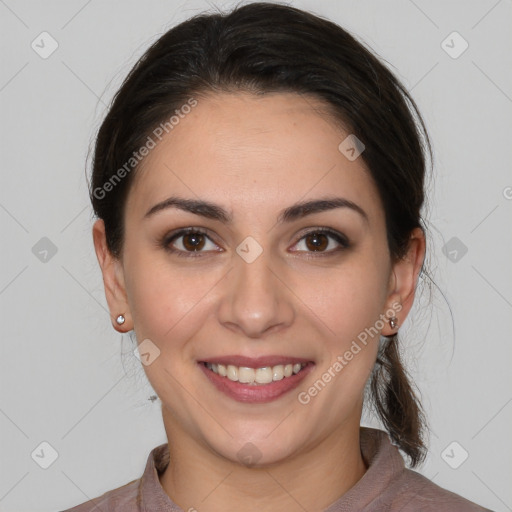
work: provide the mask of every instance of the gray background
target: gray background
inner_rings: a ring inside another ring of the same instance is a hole
[[[1,148],[0,222],[2,233],[0,276],[1,340],[0,375],[0,511],[57,511],[75,505],[141,476],[150,449],[166,440],[158,401],[148,401],[152,391],[132,350],[135,340],[118,334],[111,326],[91,236],[92,219],[84,173],[87,150],[114,92],[139,55],[161,34],[176,23],[213,5],[228,9],[234,2],[176,1],[56,1],[0,0],[2,59],[0,80]],[[411,91],[425,117],[435,147],[435,178],[430,185],[430,261],[438,289],[428,307],[428,294],[423,294],[403,329],[410,372],[419,389],[432,429],[429,458],[419,471],[438,484],[496,511],[512,511],[511,365],[512,291],[512,218],[511,127],[512,97],[512,0],[452,1],[391,0],[311,1],[292,2],[334,20],[363,40],[388,62]],[[30,46],[34,40],[40,53],[52,48],[44,30],[59,44],[57,50],[45,59]],[[46,470],[40,466],[51,462],[52,449],[58,456]],[[370,417],[364,423],[377,425]]]

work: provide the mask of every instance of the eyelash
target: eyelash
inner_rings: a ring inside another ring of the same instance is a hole
[[[199,228],[189,227],[164,236],[159,244],[168,252],[176,255],[179,257],[191,258],[202,257],[201,253],[211,251],[184,251],[180,249],[173,249],[170,244],[181,237],[190,234],[199,234],[204,235],[212,241],[206,230]],[[328,235],[342,246],[329,251],[297,251],[302,252],[309,253],[311,258],[331,256],[349,248],[351,244],[345,236],[338,232],[328,228],[315,228],[302,235],[294,245],[295,245],[309,235],[314,234],[323,234]]]

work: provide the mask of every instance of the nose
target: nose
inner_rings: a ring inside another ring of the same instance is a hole
[[[248,338],[261,338],[270,333],[289,327],[293,322],[295,315],[295,310],[293,306],[293,293],[286,285],[285,276],[280,276],[278,264],[274,266],[264,251],[256,260],[249,263],[242,258],[235,254],[232,269],[227,277],[218,311],[219,321],[226,327]]]

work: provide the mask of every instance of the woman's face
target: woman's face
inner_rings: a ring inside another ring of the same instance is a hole
[[[108,298],[114,317],[121,312],[127,317],[126,328],[134,328],[148,379],[162,401],[167,435],[179,436],[233,461],[250,459],[261,464],[276,462],[310,450],[324,440],[359,425],[364,387],[375,361],[380,334],[391,334],[386,317],[397,316],[402,323],[405,310],[399,313],[401,298],[387,244],[384,212],[375,186],[362,161],[341,143],[350,135],[335,127],[313,99],[287,93],[256,95],[227,93],[201,99],[148,154],[130,190],[126,206],[124,250],[122,260],[114,262],[121,293]],[[172,197],[189,203],[168,206],[154,209]],[[188,234],[177,234],[183,228],[192,228]]]

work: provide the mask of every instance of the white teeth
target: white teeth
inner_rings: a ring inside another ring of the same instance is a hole
[[[265,368],[260,368],[255,371],[255,382],[259,383],[260,384],[267,384],[273,381],[273,372],[272,367],[263,367]]]
[[[284,377],[284,369],[283,365],[278,365],[274,367],[273,368],[273,381],[275,381],[282,380]]]
[[[227,378],[228,378],[233,381],[238,381],[238,368],[232,365],[228,365],[227,368]],[[212,369],[213,372],[213,366],[211,369]]]
[[[251,368],[243,367],[239,367],[238,372],[238,381],[242,383],[250,383],[254,382],[255,378],[255,370]]]
[[[306,363],[299,363],[282,365],[278,365],[271,367],[263,367],[255,369],[247,367],[239,367],[232,365],[227,365],[210,363],[206,363],[206,367],[215,373],[223,377],[226,377],[232,381],[254,385],[261,384],[268,384],[274,381],[278,381],[297,373],[306,366]]]

